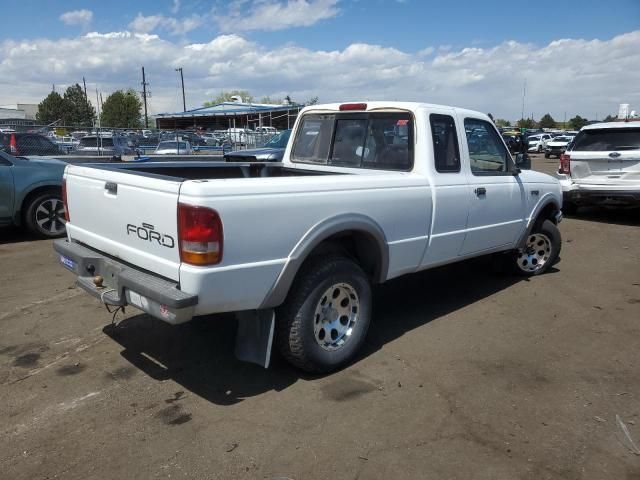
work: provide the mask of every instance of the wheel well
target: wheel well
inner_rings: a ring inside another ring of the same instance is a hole
[[[555,203],[551,202],[544,207],[538,214],[536,218],[534,225],[540,223],[545,220],[550,220],[555,223],[556,223],[555,213],[560,210]]]
[[[364,271],[369,277],[372,283],[377,283],[381,280],[382,258],[381,248],[376,239],[366,232],[360,231],[345,231],[333,235],[325,239],[314,248],[305,261],[305,264],[310,258],[329,253],[338,253],[343,254],[355,261]]]
[[[36,188],[27,194],[22,201],[18,217],[17,218],[20,222],[24,222],[24,216],[29,205],[36,197],[44,193],[52,192],[57,193],[61,193],[61,187],[51,185],[47,185]]]

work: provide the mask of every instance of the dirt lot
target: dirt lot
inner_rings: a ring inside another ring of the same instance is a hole
[[[16,230],[0,230],[0,431],[0,477],[10,479],[246,478],[539,479],[640,479],[640,462],[616,418],[619,418],[640,448],[640,212],[588,210],[560,224],[564,242],[561,261],[551,273],[527,281],[492,274],[485,258],[392,281],[375,289],[374,319],[365,351],[352,366],[326,377],[305,377],[277,358],[269,370],[238,362],[233,357],[234,322],[231,316],[207,317],[173,328],[130,309],[116,327],[100,302],[74,288],[72,275],[57,266],[50,241],[35,241]],[[558,160],[534,159],[535,168],[552,171]]]

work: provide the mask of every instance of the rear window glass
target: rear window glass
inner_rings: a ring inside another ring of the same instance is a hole
[[[410,170],[413,164],[413,122],[411,114],[403,112],[396,113],[363,113],[307,115],[302,118],[293,148],[292,161],[308,162],[339,166],[394,170]]]
[[[618,129],[584,130],[579,133],[574,142],[573,151],[604,151],[627,150],[635,150],[640,149],[640,128],[622,128]]]
[[[99,147],[97,146],[105,147],[109,147],[113,146],[113,139],[108,137],[99,139],[95,137],[85,137],[80,140],[79,145],[83,147]]]

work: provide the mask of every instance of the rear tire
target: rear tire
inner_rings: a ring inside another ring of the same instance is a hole
[[[66,232],[65,225],[65,212],[60,192],[52,191],[48,191],[37,196],[30,201],[26,207],[24,217],[24,221],[27,228],[34,234],[41,238],[55,238],[64,236]]]
[[[276,340],[279,350],[286,360],[296,367],[311,373],[324,373],[340,368],[352,360],[362,346],[370,323],[372,294],[368,277],[356,263],[342,256],[333,255],[312,259],[302,267],[286,300],[276,313]]]
[[[561,248],[561,235],[557,226],[551,220],[545,220],[540,223],[536,224],[528,236],[523,251],[515,253],[513,266],[518,274],[524,276],[536,276],[544,273],[558,261]]]
[[[547,159],[550,158],[550,154],[549,153],[545,153],[544,157]]]

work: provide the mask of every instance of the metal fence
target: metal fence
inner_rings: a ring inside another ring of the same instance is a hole
[[[198,155],[221,156],[230,151],[263,147],[278,131],[266,127],[260,131],[238,128],[211,131],[195,130],[148,129],[94,128],[62,127],[17,126],[12,128],[0,126],[0,149],[13,155],[27,156],[38,155],[54,156],[58,155],[118,157],[168,155]]]

